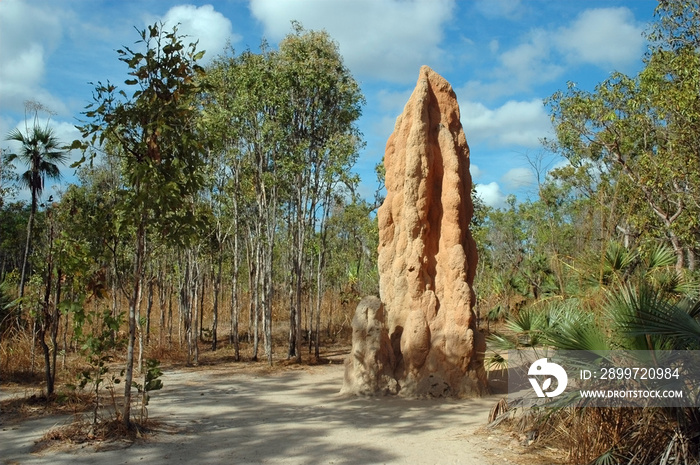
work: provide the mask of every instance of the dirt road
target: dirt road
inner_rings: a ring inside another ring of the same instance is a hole
[[[469,464],[486,465],[514,463],[518,449],[510,438],[498,438],[476,430],[484,425],[495,398],[454,401],[407,400],[396,398],[345,398],[338,394],[342,381],[342,365],[304,367],[272,374],[238,373],[221,367],[174,371],[163,375],[164,389],[153,394],[149,416],[162,422],[162,430],[148,438],[131,444],[111,444],[96,451],[93,445],[71,447],[67,450],[50,449],[39,453],[31,453],[35,441],[50,428],[67,420],[63,418],[41,418],[14,424],[0,424],[0,463],[11,464],[170,464],[174,463],[219,464]]]

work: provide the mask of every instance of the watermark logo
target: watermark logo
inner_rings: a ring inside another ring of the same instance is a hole
[[[508,402],[526,407],[550,405],[553,399],[556,405],[573,405],[583,407],[633,407],[637,408],[656,407],[687,407],[700,408],[700,350],[665,351],[603,350],[589,351],[536,349],[525,348],[508,351],[506,359],[508,363]]]
[[[528,373],[530,382],[538,397],[554,397],[561,394],[566,388],[568,381],[568,377],[566,371],[559,365],[555,363],[547,361],[547,358],[542,358],[535,361],[530,367]],[[553,378],[557,380],[557,387],[552,391],[547,391],[552,385]],[[546,376],[541,386],[534,376]]]

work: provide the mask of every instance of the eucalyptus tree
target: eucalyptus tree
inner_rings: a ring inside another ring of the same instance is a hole
[[[322,272],[325,262],[325,230],[331,207],[338,199],[344,185],[354,188],[357,178],[349,173],[357,155],[361,137],[354,123],[359,116],[362,99],[359,87],[343,64],[336,46],[325,33],[307,32],[295,24],[294,31],[281,42],[277,52],[269,50],[264,42],[260,53],[244,52],[236,56],[232,53],[216,60],[210,69],[209,82],[210,88],[204,99],[203,118],[206,129],[215,139],[209,155],[226,165],[214,176],[221,179],[212,189],[211,194],[224,195],[233,224],[218,223],[213,229],[218,238],[232,238],[234,288],[238,283],[241,244],[245,241],[251,299],[250,318],[254,340],[254,358],[257,357],[258,323],[262,321],[265,350],[270,362],[272,355],[272,331],[273,261],[281,255],[275,252],[282,215],[292,239],[289,251],[293,296],[290,312],[290,356],[301,357],[301,315],[305,268],[310,263],[316,263],[317,311],[322,293]],[[309,254],[308,239],[318,232],[321,246],[313,255]],[[232,235],[222,235],[229,227]]]
[[[316,259],[317,267],[317,297],[316,312],[320,311],[321,275],[325,260],[325,232],[328,216],[339,187],[344,184],[353,187],[358,180],[348,173],[354,165],[361,142],[361,136],[355,124],[361,113],[361,106],[364,100],[358,84],[344,65],[337,45],[326,32],[306,31],[297,23],[293,23],[293,32],[280,42],[278,59],[283,91],[288,95],[281,116],[286,134],[284,163],[288,174],[291,192],[288,211],[291,221],[293,243],[292,266],[295,299],[290,311],[290,327],[297,329],[290,331],[289,356],[301,361],[302,290],[304,286],[306,243],[310,234],[314,234],[318,225],[321,241]]]
[[[32,128],[26,127],[24,133],[16,128],[9,132],[6,139],[20,143],[20,150],[16,153],[5,154],[5,163],[12,163],[16,161],[26,166],[27,170],[19,176],[20,183],[29,189],[31,194],[31,206],[27,229],[27,233],[19,286],[19,292],[20,298],[24,296],[24,291],[27,274],[27,269],[31,245],[32,231],[40,197],[45,187],[46,179],[55,180],[60,180],[61,176],[59,165],[64,164],[68,159],[68,154],[60,143],[53,130],[47,123],[43,127],[39,124],[38,111],[36,111]]]
[[[266,355],[271,363],[272,359],[271,345],[273,268],[272,264],[279,210],[279,194],[282,187],[280,162],[283,137],[279,119],[280,105],[283,95],[276,80],[275,65],[276,52],[270,51],[263,42],[260,55],[247,51],[228,60],[226,91],[229,95],[232,114],[229,151],[237,176],[238,188],[248,192],[252,202],[246,206],[251,219],[246,223],[247,251],[253,328],[254,346],[253,359],[257,358],[259,335],[258,321],[262,320]],[[248,174],[241,180],[241,166]],[[236,204],[237,213],[242,213],[241,205]]]
[[[571,161],[573,166],[599,165],[601,174],[611,180],[617,195],[622,196],[616,205],[625,212],[623,220],[617,225],[628,234],[644,232],[647,236],[660,231],[660,238],[669,242],[677,256],[677,268],[694,267],[697,237],[700,232],[696,218],[700,213],[699,192],[700,178],[699,148],[700,116],[700,48],[700,33],[695,22],[699,15],[700,5],[697,0],[661,1],[656,11],[657,19],[648,35],[652,40],[645,62],[645,68],[635,77],[617,73],[598,85],[593,92],[584,91],[570,84],[567,90],[558,92],[548,99],[556,129],[558,151]]]
[[[170,32],[163,31],[163,24],[155,24],[139,31],[141,51],[125,47],[117,51],[120,60],[127,65],[130,78],[124,81],[128,89],[133,89],[129,95],[112,84],[98,82],[85,114],[89,121],[79,128],[87,142],[86,150],[92,158],[109,141],[119,147],[126,187],[117,210],[119,228],[134,228],[134,240],[132,286],[129,297],[128,342],[126,362],[123,421],[127,427],[131,426],[130,413],[138,307],[141,299],[145,268],[146,238],[149,227],[157,227],[162,236],[176,242],[185,242],[195,223],[193,208],[188,205],[201,185],[202,145],[196,129],[197,97],[201,90],[200,81],[196,77],[205,71],[196,63],[205,53],[196,51],[196,44],[184,45],[176,27]],[[82,145],[78,140],[74,145]]]
[[[203,131],[207,138],[207,157],[208,161],[207,190],[207,198],[211,215],[210,241],[214,255],[212,343],[212,350],[217,350],[219,309],[222,295],[222,285],[225,254],[231,249],[231,286],[232,298],[230,316],[230,341],[234,346],[237,360],[240,353],[238,336],[239,296],[239,273],[241,261],[241,245],[239,213],[242,194],[241,187],[241,180],[243,168],[243,156],[238,148],[239,140],[235,122],[237,115],[231,110],[231,105],[235,98],[234,75],[236,67],[232,65],[232,57],[224,55],[216,58],[207,69],[206,79],[208,90],[203,97],[201,116]]]

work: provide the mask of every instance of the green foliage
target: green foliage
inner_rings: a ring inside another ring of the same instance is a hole
[[[700,304],[700,300],[695,297],[680,299],[675,298],[649,285],[626,286],[616,293],[612,295],[608,303],[608,310],[614,317],[617,331],[641,345],[640,349],[693,350],[700,350],[700,323],[697,318],[697,309]]]
[[[365,202],[358,199],[354,202],[334,208],[328,223],[328,233],[326,280],[329,285],[339,290],[342,298],[354,303],[357,298],[363,295],[374,294],[378,293],[378,275],[376,270],[378,233],[376,219],[370,218],[371,206]]]
[[[163,385],[162,380],[158,379],[164,374],[160,368],[160,361],[153,359],[147,359],[145,365],[143,384],[140,384],[134,381],[132,385],[135,387],[141,396],[141,416],[140,421],[145,422],[148,417],[147,409],[150,399],[150,392],[162,389]]]
[[[110,83],[96,83],[93,103],[88,105],[85,115],[90,121],[79,128],[89,145],[82,145],[92,162],[99,150],[110,149],[122,160],[121,169],[128,189],[122,190],[115,205],[117,216],[114,222],[118,230],[138,226],[142,221],[156,222],[165,238],[178,242],[187,240],[188,234],[196,224],[196,217],[188,202],[203,183],[201,170],[203,146],[196,127],[198,110],[197,95],[203,91],[200,77],[204,74],[204,69],[195,63],[204,53],[196,51],[196,44],[184,45],[176,27],[170,32],[164,32],[161,25],[156,24],[139,32],[141,45],[147,50],[140,51],[125,47],[117,51],[120,60],[128,66],[130,78],[124,83],[133,90],[130,96]]]
[[[608,245],[604,257],[603,270],[606,277],[604,281],[605,305],[600,311],[591,310],[582,298],[569,298],[542,304],[535,304],[506,319],[507,335],[495,333],[490,339],[492,350],[505,350],[520,347],[535,347],[544,346],[567,350],[603,350],[615,348],[638,350],[666,347],[673,341],[685,348],[698,343],[693,331],[697,331],[697,282],[689,276],[679,276],[671,264],[676,262],[673,253],[663,246],[657,247],[645,254],[636,250],[629,250],[614,242]],[[672,284],[663,279],[668,272],[677,277]],[[590,292],[599,293],[601,288],[590,288]]]
[[[656,12],[657,18],[650,31],[651,46],[645,60],[645,68],[635,77],[615,73],[589,93],[570,84],[567,90],[558,92],[547,100],[556,129],[557,141],[549,146],[569,160],[571,166],[558,172],[559,176],[574,186],[583,186],[588,197],[597,201],[609,232],[624,232],[627,240],[637,237],[666,242],[672,247],[678,271],[685,264],[694,267],[691,255],[697,253],[698,217],[700,206],[697,202],[700,168],[697,159],[700,124],[700,58],[697,27],[693,25],[698,16],[698,1],[677,1],[660,2]]]
[[[73,301],[63,301],[60,308],[64,312],[72,312],[73,316],[74,332],[76,339],[80,342],[81,352],[90,366],[80,372],[78,380],[78,387],[82,389],[89,385],[95,397],[95,406],[93,412],[93,423],[97,423],[99,418],[100,388],[103,383],[107,382],[108,386],[115,409],[115,414],[118,414],[114,392],[114,386],[121,383],[122,372],[119,376],[109,373],[109,365],[114,357],[114,352],[123,346],[123,340],[115,339],[114,335],[119,329],[123,315],[112,316],[110,310],[105,310],[100,314],[86,311],[84,299],[80,299]],[[89,328],[89,332],[84,331]]]

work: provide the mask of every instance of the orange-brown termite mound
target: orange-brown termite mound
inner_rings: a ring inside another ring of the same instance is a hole
[[[358,306],[359,317],[353,323],[353,352],[346,363],[346,375],[342,392],[358,394],[393,393],[409,397],[460,397],[478,395],[485,391],[486,379],[483,363],[485,345],[483,337],[476,328],[473,283],[477,262],[476,246],[469,230],[473,209],[469,168],[469,150],[460,119],[460,113],[455,94],[448,82],[427,66],[422,66],[416,86],[387,143],[384,160],[387,196],[378,211],[379,233],[380,302],[372,304],[379,310],[372,313],[371,327],[377,326],[376,318],[381,317],[381,328],[376,331],[376,344],[359,341],[369,332],[359,326],[362,321],[367,322],[367,302]],[[375,385],[367,386],[363,379],[372,379]],[[375,347],[367,354],[366,347]]]

